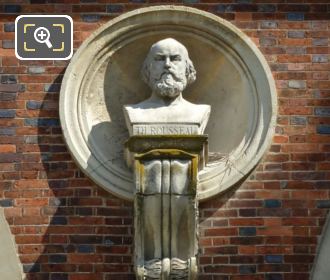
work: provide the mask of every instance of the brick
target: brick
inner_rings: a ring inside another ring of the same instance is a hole
[[[85,22],[96,22],[100,21],[100,15],[86,14],[87,15],[82,15],[81,17],[84,23]]]
[[[269,208],[276,208],[281,207],[281,201],[276,199],[267,199],[269,200],[265,200],[264,203],[264,207]]]
[[[288,31],[288,38],[304,38],[305,36],[305,31],[297,30],[299,31]]]
[[[265,261],[268,263],[283,263],[283,256],[281,255],[266,255],[265,257]]]
[[[300,4],[299,5],[295,4],[279,4],[278,6],[278,10],[282,12],[309,12],[310,10],[310,5],[306,5]]]
[[[0,84],[0,92],[14,92],[23,91],[24,89],[21,85],[17,84]]]
[[[252,264],[264,261],[262,256],[252,256],[246,255],[248,256],[230,256],[230,263],[235,264],[235,263],[240,264]]]
[[[8,110],[0,109],[0,118],[14,118],[16,113],[16,111],[14,110]]]
[[[107,5],[106,8],[107,13],[119,13],[123,12],[123,9],[124,11],[123,5],[117,4],[109,4],[111,5]]]
[[[33,74],[41,74],[45,72],[45,67],[42,67],[38,66],[40,67],[36,66],[32,66],[34,67],[29,67],[28,69],[28,73]]]
[[[330,125],[318,125],[317,128],[317,133],[320,134],[330,134]]]
[[[4,26],[4,31],[7,32],[15,32],[15,24],[13,23],[5,23]]]
[[[0,128],[0,135],[15,135],[16,130],[14,129],[16,128]]]
[[[217,247],[215,246],[211,248],[205,248],[205,254],[209,255],[210,254],[219,254],[226,255],[237,254],[237,247],[233,246],[225,246]]]
[[[99,273],[95,273],[87,272],[89,273],[85,273],[71,274],[70,276],[70,280],[97,280],[101,279],[101,275]],[[106,279],[109,280],[113,277],[110,273],[110,278]],[[121,278],[124,279],[128,277],[124,276]],[[115,274],[117,278],[118,275],[119,274]],[[120,275],[119,277],[121,277]],[[302,280],[304,280],[303,278]]]
[[[256,228],[254,227],[240,227],[239,230],[239,235],[242,236],[255,236],[256,234]]]
[[[83,5],[73,5],[72,10],[72,12],[77,13],[84,13],[88,12],[93,13],[104,13],[106,10],[106,6],[102,4],[103,5],[96,5],[90,4],[86,5],[87,4]]]
[[[276,21],[262,21],[260,25],[261,28],[266,29],[275,29],[279,26],[278,25]]]
[[[237,235],[237,229],[233,228],[214,228],[210,229],[206,229],[205,232],[205,236],[230,236]]]
[[[92,245],[78,245],[77,247],[77,251],[80,253],[94,253],[95,251],[95,247]]]
[[[68,256],[68,260],[72,263],[101,263],[102,261],[102,256],[100,255],[96,255],[78,254],[73,254]]]
[[[57,119],[36,119],[32,118],[30,119],[25,119],[24,121],[24,125],[27,126],[36,126],[40,127],[41,126],[45,126],[49,127],[52,126],[59,126],[59,120]]]
[[[302,47],[287,47],[286,49],[286,53],[289,54],[298,55],[302,55],[307,53],[306,48]],[[303,65],[295,65],[295,67],[294,69],[292,65],[289,65],[288,71],[289,70],[304,70],[304,68],[302,69],[301,68],[305,66]]]
[[[53,225],[67,225],[68,223],[67,219],[66,217],[62,217],[56,216],[58,217],[53,217],[50,223]]]
[[[233,2],[240,4],[249,4],[253,3],[253,0],[236,0]]]
[[[296,12],[291,12],[287,14],[287,20],[290,21],[303,21],[304,19],[304,13]]]
[[[328,46],[328,38],[317,38],[312,40],[312,44],[315,46]]]
[[[12,207],[13,205],[13,200],[11,199],[0,199],[0,206],[3,207]]]
[[[307,63],[311,62],[311,57],[308,55],[292,55],[285,54],[281,55],[278,55],[277,58],[278,62],[281,63]],[[293,42],[280,42],[283,43],[285,46],[286,44],[293,45],[293,46],[297,43]],[[306,43],[300,42],[296,45],[306,45]],[[303,40],[301,39],[287,39],[290,40]]]
[[[306,81],[296,80],[290,80],[288,84],[289,88],[298,89],[305,89],[306,87]]]
[[[257,212],[257,216],[266,217],[283,217],[290,216],[291,212],[290,209],[272,208],[268,208],[270,209],[258,209]]]
[[[325,173],[321,172],[294,172],[292,175],[292,179],[297,180],[301,179],[302,180],[321,180],[325,179]]]
[[[266,274],[265,276],[265,280],[282,280],[284,279],[282,274],[276,274],[272,273],[270,274]]]
[[[326,90],[330,88],[330,81],[326,80],[327,81],[312,81],[311,86],[312,88],[316,88],[320,90],[321,89],[322,91],[322,89]]]
[[[256,215],[256,209],[240,209],[239,212],[239,216],[244,217],[255,217]]]
[[[312,263],[314,259],[314,256],[308,255],[288,255],[284,256],[284,261],[287,263]]]
[[[14,49],[15,47],[15,45],[14,40],[3,40],[2,43],[2,48],[5,49]]]
[[[254,265],[240,265],[239,268],[239,273],[243,275],[248,274],[255,274],[256,272],[256,266]]]
[[[234,11],[234,5],[222,4],[220,4],[216,6],[216,13],[229,13]]]
[[[5,93],[0,93],[0,100],[3,101],[12,101],[16,99],[16,93],[7,93],[3,92]]]
[[[56,254],[54,255],[50,255],[49,258],[49,263],[63,263],[67,262],[67,257],[66,255]]]
[[[16,145],[10,144],[0,144],[0,153],[15,153],[16,151]]]
[[[38,144],[38,136],[34,135],[30,136],[24,136],[24,143],[29,144]]]
[[[21,6],[19,5],[5,5],[4,8],[4,12],[7,13],[20,13],[21,11]]]
[[[276,9],[276,5],[270,4],[262,4],[258,5],[258,12],[270,12],[268,13],[276,12],[277,8]]]
[[[318,202],[317,200],[317,204],[316,207],[319,208],[330,208],[330,200],[319,200]]]
[[[103,237],[101,236],[93,236],[77,235],[73,235],[75,236],[70,236],[70,242],[76,244],[102,244]]]
[[[41,109],[43,104],[43,102],[39,101],[27,101],[26,106],[26,108],[32,110]]]
[[[50,280],[69,280],[69,275],[65,273],[51,273],[50,278]]]
[[[259,45],[265,47],[270,46],[275,46],[277,44],[277,40],[273,38],[260,38],[259,43],[261,44]]]
[[[236,219],[230,219],[230,225],[233,226],[260,226],[264,224],[264,220],[260,218],[254,218],[253,220],[245,218],[238,218]]]
[[[17,84],[17,76],[15,75],[1,75],[1,83],[4,84]]]
[[[315,115],[320,116],[330,116],[330,108],[324,107],[323,108],[319,107],[320,108],[315,108],[314,111]]]
[[[290,118],[290,124],[293,125],[306,125],[307,123],[307,118],[305,117],[297,116],[293,116],[291,117]]]
[[[258,5],[249,3],[240,3],[242,4],[238,4],[234,5],[234,11],[237,12],[257,12],[258,10]]]
[[[235,15],[235,21],[240,22],[246,22],[251,20],[252,18],[252,13],[240,12],[236,12]],[[248,31],[245,32],[248,33]]]
[[[326,63],[330,60],[328,60],[328,55],[313,55],[312,58],[312,62],[317,63]]]
[[[48,198],[38,198],[34,197],[36,198],[17,198],[15,201],[15,205],[18,206],[43,206],[48,205]]]
[[[183,3],[188,4],[196,4],[200,2],[199,0],[183,0]],[[146,1],[144,0],[134,0],[137,1],[141,1],[142,3]]]

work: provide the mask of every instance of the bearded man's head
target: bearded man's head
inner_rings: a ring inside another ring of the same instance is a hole
[[[185,89],[187,85],[195,81],[196,77],[196,72],[192,62],[189,57],[187,49],[179,42],[172,38],[169,38],[159,41],[152,45],[142,67],[141,73],[143,81],[147,83],[154,93],[163,98],[174,98],[181,94],[181,92]]]

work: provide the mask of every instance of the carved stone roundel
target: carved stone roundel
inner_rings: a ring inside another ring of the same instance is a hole
[[[193,8],[174,6],[157,6],[132,11],[116,18],[94,32],[78,49],[65,73],[60,95],[60,117],[65,140],[72,155],[84,173],[99,185],[115,195],[131,200],[134,196],[133,172],[126,166],[123,153],[124,143],[128,138],[122,108],[123,104],[135,104],[147,98],[150,93],[149,89],[141,80],[139,75],[142,63],[152,44],[164,38],[173,38],[185,45],[198,73],[196,81],[183,92],[184,98],[196,104],[211,104],[211,114],[205,133],[209,135],[209,163],[199,174],[198,199],[204,200],[224,191],[243,180],[254,168],[267,150],[271,142],[276,118],[276,91],[271,72],[264,57],[254,44],[244,33],[228,22],[214,15]]]

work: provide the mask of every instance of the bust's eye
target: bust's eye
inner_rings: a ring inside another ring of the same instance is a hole
[[[166,57],[165,59],[165,56],[160,55],[156,55],[154,58],[155,61],[165,61]]]
[[[181,61],[181,56],[179,55],[175,55],[170,57],[171,61]]]

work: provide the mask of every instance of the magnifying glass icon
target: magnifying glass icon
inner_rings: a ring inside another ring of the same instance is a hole
[[[34,32],[34,39],[39,43],[46,43],[46,44],[48,48],[52,48],[53,47],[49,39],[50,37],[50,33],[48,29],[44,27],[38,27]]]

